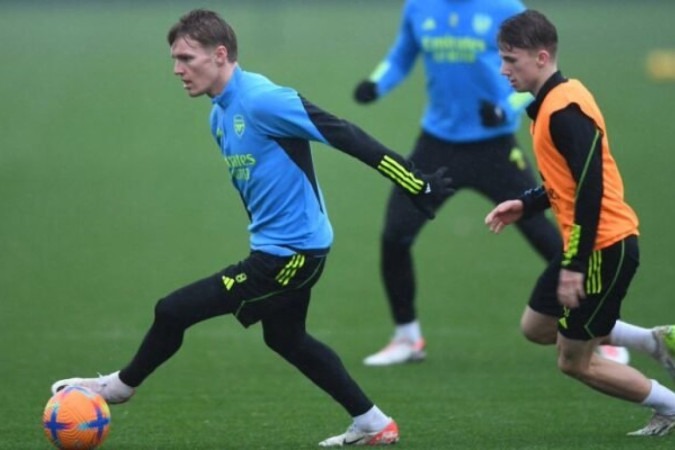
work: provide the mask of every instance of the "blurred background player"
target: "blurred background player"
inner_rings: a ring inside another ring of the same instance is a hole
[[[399,32],[386,58],[367,79],[358,84],[353,95],[358,103],[370,103],[389,93],[407,77],[421,53],[424,63],[428,102],[421,123],[422,129],[409,160],[420,170],[429,171],[442,166],[448,166],[455,190],[472,189],[496,204],[537,185],[530,163],[518,146],[514,133],[519,129],[521,112],[533,98],[529,95],[514,92],[499,71],[500,63],[496,39],[497,30],[503,20],[526,9],[518,0],[483,0],[441,1],[407,0],[403,8]],[[422,360],[426,357],[425,344],[415,305],[416,286],[412,247],[427,220],[402,192],[394,188],[389,197],[381,240],[380,270],[395,327],[394,334],[387,347],[363,360],[366,365],[381,366]],[[562,244],[557,228],[541,212],[516,223],[517,227],[540,256],[547,262],[559,252]],[[627,350],[608,347],[608,357],[627,362]],[[450,195],[433,206],[437,210],[449,199]]]
[[[563,77],[557,66],[558,36],[555,26],[540,12],[529,10],[506,20],[501,26],[498,36],[502,72],[517,91],[530,93],[536,97],[526,110],[532,121],[531,130],[535,157],[544,182],[537,188],[526,191],[519,197],[499,204],[484,219],[492,232],[499,233],[507,226],[533,213],[551,208],[561,228],[565,246],[540,276],[525,311],[532,326],[525,335],[535,342],[545,336],[556,345],[558,352],[558,368],[565,374],[604,394],[645,406],[653,410],[653,416],[646,426],[628,434],[636,436],[663,436],[675,428],[675,393],[630,366],[618,364],[595,355],[596,347],[608,340],[649,354],[662,363],[671,376],[675,376],[673,357],[675,346],[674,326],[661,326],[650,330],[619,321],[622,303],[639,265],[638,217],[624,199],[624,184],[611,151],[604,117],[593,96],[580,81]]]
[[[448,194],[449,182],[440,168],[431,177],[409,169],[409,163],[355,126],[320,109],[290,88],[278,86],[262,75],[245,71],[238,65],[238,46],[234,30],[212,10],[194,10],[182,17],[170,30],[167,36],[174,62],[174,72],[190,97],[209,96],[212,104],[210,119],[211,130],[226,162],[231,177],[250,219],[250,254],[246,258],[207,277],[179,289],[157,302],[154,311],[154,321],[131,361],[119,371],[97,378],[74,378],[57,381],[52,387],[53,393],[69,385],[85,386],[99,393],[110,403],[126,402],[150,375],[181,348],[185,331],[195,324],[214,317],[231,314],[246,328],[260,321],[265,344],[341,405],[354,419],[346,432],[326,439],[319,444],[325,447],[348,445],[383,445],[395,443],[399,438],[398,425],[371,401],[351,377],[334,351],[307,333],[306,321],[312,288],[321,276],[333,239],[333,233],[312,161],[310,141],[317,141],[334,147],[372,167],[414,197],[415,204],[431,216],[434,197]]]

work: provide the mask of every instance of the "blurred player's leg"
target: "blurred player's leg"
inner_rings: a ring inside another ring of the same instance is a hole
[[[415,308],[415,277],[412,250],[413,241],[427,219],[417,211],[409,200],[399,189],[391,193],[387,211],[385,228],[381,244],[381,258],[380,265],[383,282],[395,328],[394,335],[389,343],[380,351],[364,359],[364,364],[372,366],[383,366],[423,360],[426,356],[425,345]]]
[[[630,361],[630,353],[626,347],[607,345],[601,345],[596,348],[596,353],[603,358],[613,361],[620,364],[628,364]]]

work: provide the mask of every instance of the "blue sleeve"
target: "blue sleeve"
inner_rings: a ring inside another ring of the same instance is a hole
[[[376,87],[378,96],[383,96],[392,90],[405,79],[413,67],[420,50],[414,35],[413,25],[410,20],[411,2],[407,1],[404,7],[398,35],[385,60],[381,62],[371,75],[370,80],[376,83]]]

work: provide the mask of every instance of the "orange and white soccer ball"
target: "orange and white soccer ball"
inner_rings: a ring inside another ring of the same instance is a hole
[[[98,394],[87,388],[71,386],[63,389],[51,397],[44,410],[43,417],[43,426],[46,437],[55,447],[61,450],[93,450],[102,444],[108,435],[111,419],[109,408],[105,400]]]

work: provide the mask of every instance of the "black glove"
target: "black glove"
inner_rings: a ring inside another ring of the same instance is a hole
[[[377,99],[376,84],[369,80],[362,80],[356,87],[353,94],[356,102],[364,104],[372,102]]]
[[[506,117],[505,113],[502,108],[490,102],[483,100],[480,105],[479,113],[480,113],[482,125],[486,127],[496,127],[502,125],[506,121]]]
[[[417,171],[414,172],[415,176],[424,182],[424,186],[418,194],[411,194],[411,198],[416,207],[430,219],[434,219],[435,215],[435,210],[445,198],[454,193],[455,189],[451,187],[452,179],[446,176],[447,167],[442,167],[432,174],[424,174]]]

